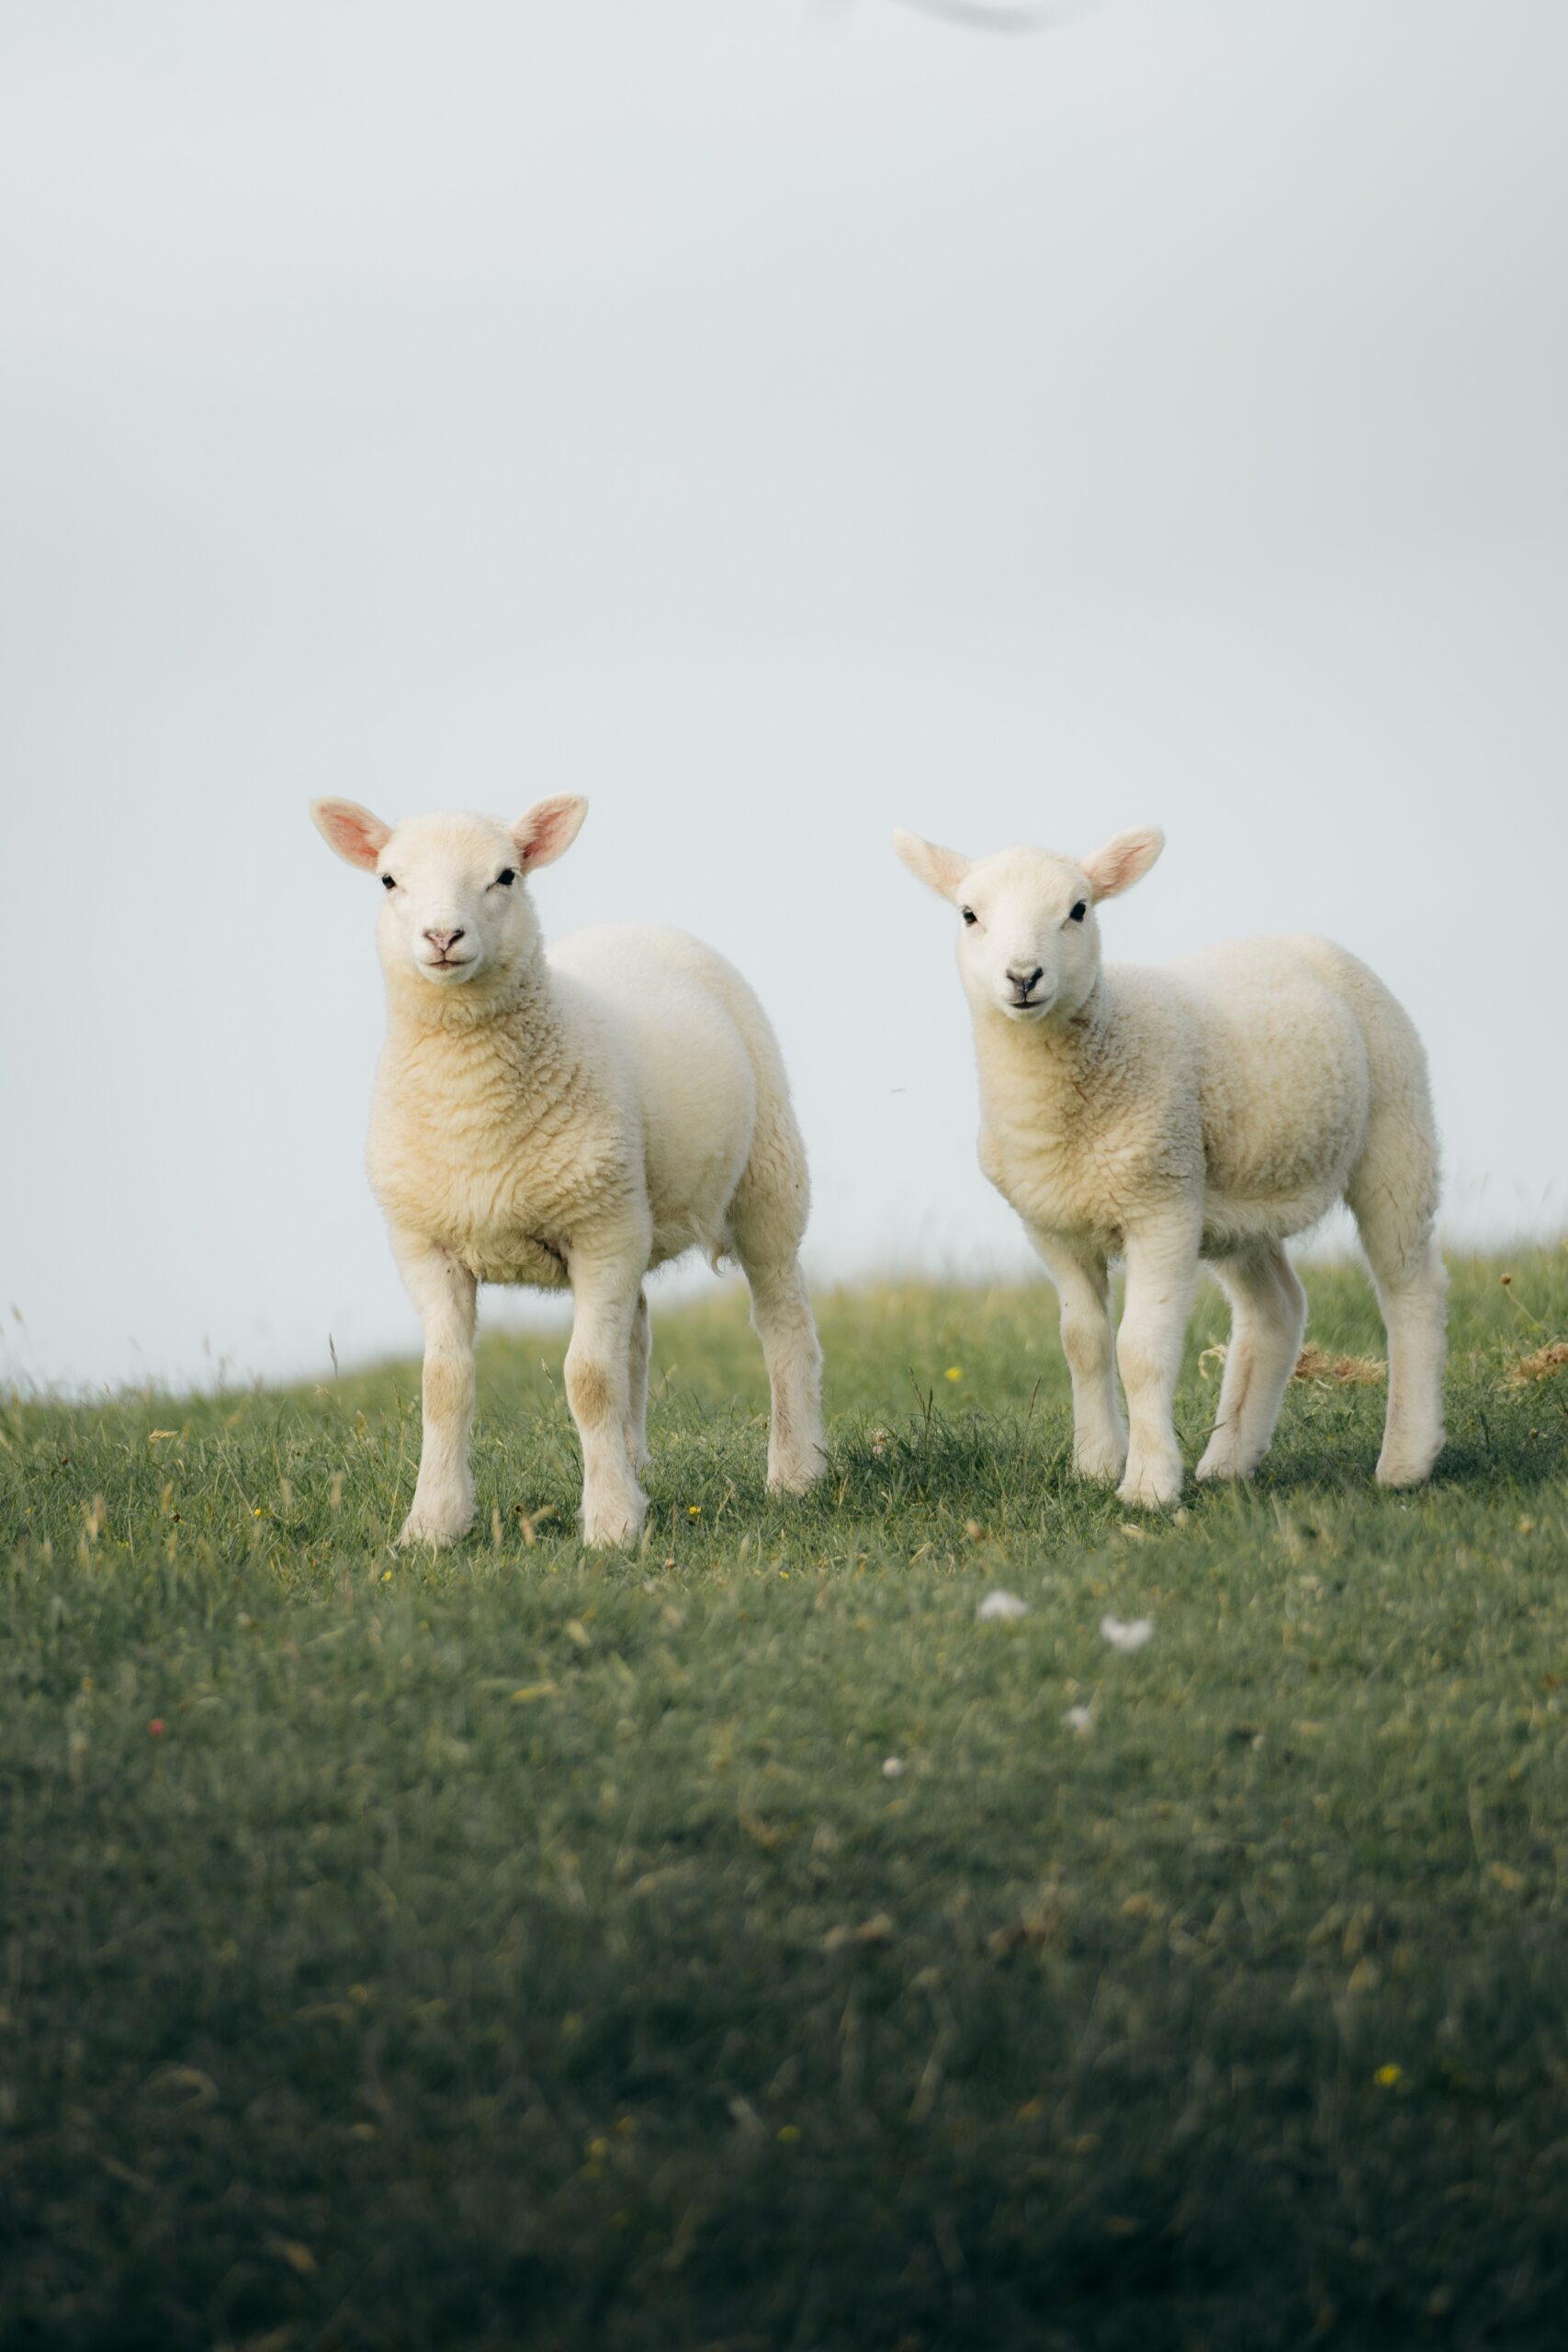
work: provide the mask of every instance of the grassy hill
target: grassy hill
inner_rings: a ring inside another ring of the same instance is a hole
[[[578,1471],[555,1340],[491,1342],[481,1357],[478,1532],[441,1558],[391,1552],[418,1450],[417,1374],[405,1365],[299,1391],[0,1408],[0,2336],[9,2352],[49,2346],[481,2347],[1104,2347],[1562,2344],[1568,2295],[1568,1374],[1520,1363],[1568,1333],[1568,1255],[1455,1265],[1449,1447],[1431,1489],[1396,1498],[1371,1487],[1384,1391],[1344,1363],[1296,1385],[1258,1480],[1149,1521],[1069,1480],[1066,1390],[1048,1293],[897,1289],[824,1301],[833,1475],[804,1506],[764,1498],[761,1366],[735,1295],[655,1320],[653,1518],[640,1555],[590,1559],[571,1535]],[[1311,1275],[1314,1340],[1328,1357],[1376,1357],[1382,1339],[1364,1281],[1351,1270]],[[1179,1405],[1190,1460],[1214,1404],[1220,1302],[1202,1302]],[[1100,1626],[1152,1617],[1146,1645],[1118,1651]],[[993,1586],[1029,1603],[1014,1623],[976,1616]]]

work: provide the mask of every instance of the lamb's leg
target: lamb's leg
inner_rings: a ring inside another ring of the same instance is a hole
[[[1444,1442],[1442,1385],[1445,1347],[1447,1275],[1433,1234],[1438,1193],[1436,1144],[1427,1118],[1406,1111],[1387,1111],[1377,1116],[1347,1192],[1374,1280],[1389,1342],[1389,1389],[1384,1437],[1376,1473],[1379,1483],[1397,1487],[1418,1484],[1428,1476]]]
[[[1261,1459],[1270,1441],[1283,1396],[1300,1352],[1306,1317],[1306,1295],[1283,1250],[1271,1247],[1224,1261],[1214,1269],[1230,1299],[1234,1315],[1214,1430],[1196,1473],[1200,1479],[1248,1476]]]
[[[759,1069],[759,1103],[751,1152],[729,1208],[732,1242],[751,1292],[753,1323],[761,1344],[772,1391],[767,1481],[770,1490],[804,1493],[819,1480],[828,1466],[820,1408],[821,1351],[798,1253],[807,1218],[808,1185],[804,1148],[773,1048]]]
[[[639,1290],[632,1325],[628,1363],[628,1396],[626,1431],[628,1454],[634,1469],[639,1472],[647,1467],[649,1458],[647,1436],[647,1414],[650,1350],[650,1319],[645,1291]]]
[[[761,1341],[771,1386],[771,1406],[767,1481],[770,1490],[805,1493],[821,1478],[828,1465],[820,1408],[821,1352],[804,1275],[793,1251],[782,1261],[757,1260],[738,1240],[738,1249],[751,1293],[753,1323]]]
[[[1122,1501],[1154,1508],[1177,1501],[1182,1489],[1182,1464],[1174,1430],[1172,1404],[1198,1263],[1198,1233],[1191,1221],[1172,1219],[1129,1233],[1125,1244],[1125,1300],[1118,1340],[1118,1359],[1127,1401],[1130,1435],[1126,1472],[1118,1490]]]
[[[1421,1267],[1394,1280],[1379,1277],[1378,1290],[1389,1346],[1389,1395],[1383,1442],[1376,1469],[1377,1482],[1389,1487],[1416,1486],[1428,1476],[1444,1443],[1442,1382],[1445,1350],[1447,1276],[1434,1241]]]
[[[1359,1168],[1348,1190],[1389,1337],[1389,1402],[1378,1464],[1379,1487],[1419,1487],[1443,1450],[1443,1342],[1448,1280],[1428,1221],[1418,1221],[1414,1231],[1399,1212],[1399,1200],[1374,1183],[1363,1183]]]
[[[1059,1296],[1061,1339],[1072,1382],[1074,1426],[1074,1470],[1081,1476],[1114,1482],[1122,1476],[1127,1460],[1128,1440],[1122,1421],[1115,1385],[1109,1272],[1103,1255],[1076,1249],[1059,1238],[1033,1233],[1032,1237]]]
[[[627,1426],[630,1416],[630,1362],[645,1251],[632,1263],[574,1252],[570,1265],[574,1301],[573,1332],[565,1361],[565,1387],[581,1444],[584,1473],[581,1509],[582,1539],[590,1545],[615,1545],[635,1540],[649,1509],[628,1452]]]
[[[477,1286],[473,1276],[443,1247],[410,1235],[393,1233],[393,1248],[407,1287],[422,1317],[424,1336],[422,1451],[414,1497],[398,1542],[446,1545],[463,1535],[472,1523],[475,1504],[468,1449],[476,1389],[473,1350]]]

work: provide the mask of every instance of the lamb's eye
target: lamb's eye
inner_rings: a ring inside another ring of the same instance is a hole
[[[964,922],[967,925],[974,925],[976,921],[976,917],[973,910],[964,906],[961,910]]]
[[[495,887],[509,887],[515,878],[514,869],[507,868],[502,870],[496,878]]]
[[[396,888],[395,877],[389,874],[385,874],[379,876],[384,888],[389,891]]]
[[[1069,920],[1075,922],[1083,922],[1087,910],[1086,902],[1080,900],[1074,905],[1070,910]]]

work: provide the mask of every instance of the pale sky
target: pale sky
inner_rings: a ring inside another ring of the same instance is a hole
[[[1568,602],[1568,12],[1560,0],[1111,0],[1026,38],[964,28],[894,0],[470,0],[467,3],[9,0],[0,33],[0,764],[11,942],[0,1035],[0,1374],[85,1382],[300,1373],[418,1344],[361,1163],[380,1010],[373,888],[329,856],[305,811],[325,791],[398,815],[587,792],[589,824],[536,890],[547,930],[649,917],[699,931],[753,978],[781,1031],[815,1170],[811,1269],[824,1282],[908,1266],[979,1274],[1033,1263],[974,1162],[975,1080],[947,916],[890,854],[897,823],[981,853],[1020,839],[1079,852],[1124,823],[1163,822],[1167,857],[1104,921],[1111,956],[1149,961],[1238,931],[1323,930],[1371,960],[1410,1005],[1431,1049],[1456,1238],[1507,1237],[1568,1221],[1568,1101],[1562,1079]]]

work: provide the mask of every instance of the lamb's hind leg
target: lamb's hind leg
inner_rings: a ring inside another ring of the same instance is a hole
[[[1366,1147],[1346,1191],[1373,1276],[1387,1334],[1389,1355],[1389,1389],[1384,1437],[1376,1473],[1379,1483],[1395,1487],[1418,1484],[1428,1476],[1444,1442],[1442,1395],[1447,1278],[1434,1234],[1438,1193],[1437,1145],[1424,1105],[1403,1104],[1375,1113]]]
[[[778,1072],[764,1064],[751,1154],[729,1207],[729,1226],[733,1247],[751,1290],[753,1324],[761,1341],[772,1390],[767,1481],[770,1490],[803,1493],[817,1483],[828,1467],[820,1407],[821,1351],[798,1253],[808,1210],[809,1190],[804,1148]]]
[[[627,1406],[626,1430],[628,1455],[635,1469],[640,1472],[647,1468],[649,1459],[647,1433],[647,1414],[650,1351],[650,1319],[645,1290],[639,1292],[632,1325],[629,1351]]]
[[[753,1323],[761,1341],[771,1386],[771,1404],[767,1481],[770,1490],[805,1493],[819,1480],[827,1466],[820,1408],[821,1353],[804,1276],[795,1255],[779,1264],[754,1258],[738,1241],[738,1250],[751,1292]]]
[[[1306,1318],[1305,1293],[1282,1248],[1258,1249],[1213,1268],[1230,1300],[1233,1318],[1215,1427],[1196,1475],[1201,1479],[1247,1476],[1258,1466],[1270,1441],[1286,1388],[1299,1356]]]

